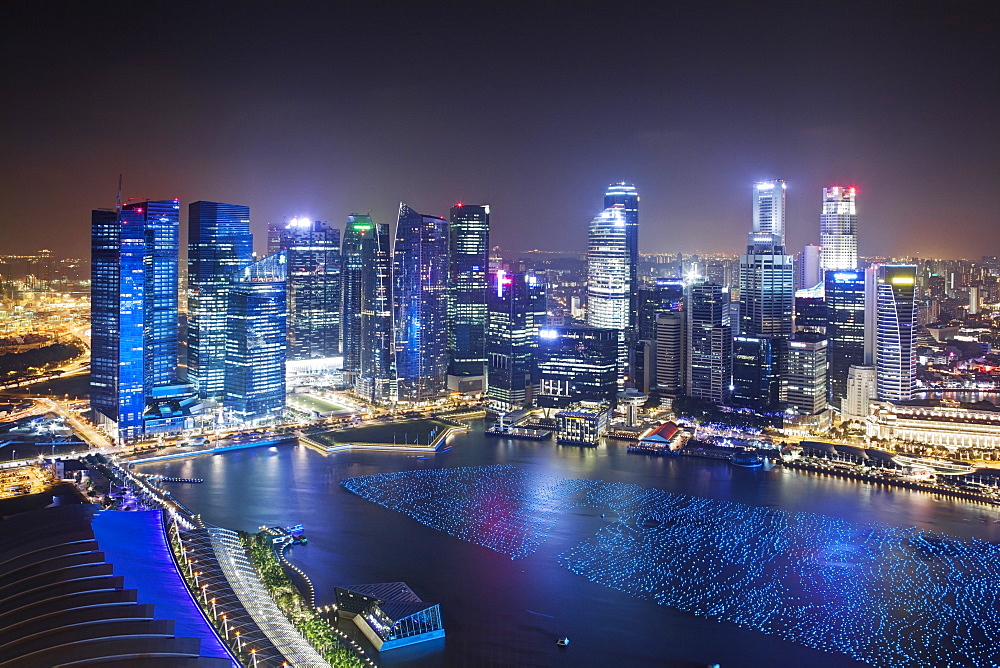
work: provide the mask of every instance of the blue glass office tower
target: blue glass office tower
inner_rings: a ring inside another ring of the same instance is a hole
[[[687,335],[687,350],[685,384],[689,396],[718,404],[727,400],[731,380],[733,339],[730,316],[730,300],[728,290],[717,284],[705,283],[690,286],[686,297]]]
[[[537,356],[538,386],[537,405],[544,408],[563,408],[580,401],[616,403],[618,390],[617,379],[618,331],[601,327],[563,326],[559,327],[544,327],[539,332]]]
[[[284,250],[244,267],[234,278],[230,289],[226,333],[225,405],[238,420],[245,422],[267,422],[280,418],[285,404],[285,377],[287,318],[287,259]]]
[[[625,238],[628,273],[629,294],[628,299],[629,329],[635,330],[638,311],[638,267],[639,195],[634,184],[622,181],[609,185],[606,191],[604,199],[604,209],[610,209],[619,206],[622,210],[625,226]]]
[[[536,358],[539,331],[546,323],[546,295],[544,282],[534,275],[508,274],[502,268],[493,275],[487,296],[488,310],[488,335],[486,341],[488,365],[488,384],[487,395],[490,405],[498,410],[511,411],[530,405],[534,398],[534,387],[537,383]]]
[[[884,401],[911,401],[913,397],[917,369],[916,352],[916,311],[915,304],[917,267],[913,265],[878,265],[873,273],[874,304],[869,305],[869,311],[873,312],[872,325],[874,332],[874,359],[877,370],[877,397]]]
[[[188,231],[188,292],[187,378],[194,386],[200,397],[221,400],[225,391],[226,349],[226,327],[229,293],[233,276],[252,261],[253,254],[249,207],[241,205],[202,201],[189,204]]]
[[[143,413],[155,387],[176,383],[178,340],[178,260],[179,204],[177,200],[134,202],[117,210],[97,210],[92,213],[92,350],[91,401],[96,421],[105,426],[111,436],[120,442],[139,438],[144,434]]]
[[[341,321],[342,315],[341,292],[342,288],[340,230],[323,221],[314,221],[304,218],[293,218],[279,234],[278,247],[287,252],[289,317],[288,324],[288,360],[299,360],[328,358],[341,353]]]
[[[393,252],[393,293],[397,392],[399,402],[420,402],[440,398],[446,394],[447,356],[448,223],[445,219],[420,214],[401,202]]]
[[[468,394],[477,394],[485,392],[487,287],[489,240],[489,205],[470,205],[459,203],[450,210],[449,233],[448,343],[448,389]]]
[[[846,396],[850,366],[865,365],[866,281],[864,272],[855,270],[825,271],[826,332],[828,341],[827,351],[829,358],[828,380],[830,404],[839,407]]]
[[[343,378],[348,387],[354,387],[360,373],[363,342],[361,323],[362,317],[362,288],[366,268],[371,266],[373,251],[374,226],[370,215],[350,214],[344,232],[341,252],[342,268],[341,278],[342,312],[342,326]]]

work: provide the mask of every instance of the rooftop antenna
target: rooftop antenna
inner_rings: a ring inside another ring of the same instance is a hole
[[[122,207],[121,201],[122,197],[122,175],[120,172],[119,176],[117,196],[116,203],[116,211],[120,212]]]

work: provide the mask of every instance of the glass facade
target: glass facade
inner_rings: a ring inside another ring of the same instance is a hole
[[[280,231],[279,248],[287,253],[288,281],[288,360],[298,360],[327,358],[341,354],[341,263],[340,230],[323,221],[314,221],[303,218],[293,218],[285,228]]]
[[[618,373],[621,378],[627,371],[627,358],[626,335],[632,323],[632,313],[630,301],[632,297],[631,271],[629,259],[626,212],[623,206],[617,205],[606,209],[591,222],[589,233],[589,246],[587,258],[587,310],[586,321],[588,326],[615,330],[619,341],[617,359]]]
[[[764,409],[777,403],[779,396],[779,377],[777,365],[777,357],[774,341],[769,337],[751,337],[739,336],[733,338],[732,365],[732,377],[729,403],[736,406]]]
[[[285,403],[285,370],[288,308],[286,287],[287,277],[287,258],[283,250],[244,267],[234,279],[231,287],[227,317],[225,404],[239,420],[250,422],[266,422],[281,418]]]
[[[447,350],[448,222],[444,219],[418,213],[405,204],[400,204],[393,255],[393,321],[395,329],[395,355],[398,402],[419,402],[437,399],[447,394]]]
[[[821,264],[824,271],[856,270],[858,265],[857,232],[856,188],[835,186],[823,189],[823,202],[820,220]]]
[[[390,250],[389,225],[384,224],[373,224],[370,236],[366,237],[365,269],[362,275],[361,296],[362,300],[361,323],[362,348],[360,358],[361,366],[355,391],[369,402],[378,404],[391,403],[397,400],[393,322],[393,311],[392,256]]]
[[[718,284],[706,283],[690,286],[686,300],[687,330],[687,358],[686,389],[689,396],[715,403],[721,403],[727,399],[731,375],[731,361],[733,338],[730,322],[730,300],[728,291]]]
[[[814,332],[800,332],[795,334],[793,339],[787,342],[787,349],[783,356],[783,368],[781,384],[781,399],[786,405],[802,415],[814,415],[828,409],[827,392],[827,341],[825,335]]]
[[[450,389],[471,393],[479,393],[485,391],[488,252],[489,254],[489,205],[476,205],[458,204],[450,211],[449,238],[448,336],[449,379]]]
[[[846,394],[850,366],[865,364],[865,322],[866,318],[865,273],[858,271],[827,271],[825,276],[826,322],[829,364],[828,374],[829,400],[832,405],[839,407]]]
[[[912,265],[880,265],[876,272],[875,339],[875,360],[877,371],[877,392],[879,400],[890,401],[912,401],[916,374],[916,318],[915,299],[917,267]]]
[[[657,278],[654,283],[642,286],[639,290],[639,298],[637,336],[638,340],[650,340],[654,338],[657,317],[661,314],[680,311],[683,305],[684,283],[681,278]]]
[[[544,282],[532,275],[508,274],[501,268],[493,277],[487,298],[488,308],[488,333],[486,346],[488,363],[488,384],[487,395],[491,406],[504,411],[516,410],[533,402],[534,395],[536,356],[539,332],[546,322],[546,296]]]
[[[234,275],[253,260],[252,235],[250,231],[250,214],[248,206],[202,201],[189,204],[188,227],[188,316],[187,339],[187,377],[202,398],[222,399],[225,391],[226,324],[230,286]]]
[[[143,413],[155,386],[176,382],[178,351],[178,270],[179,202],[175,200],[132,202],[117,210],[97,210],[92,213],[92,345],[91,404],[97,420],[107,426],[112,436],[120,441],[139,438],[144,434]]]
[[[686,350],[685,311],[672,311],[657,315],[655,335],[655,384],[658,391],[667,394],[675,395],[683,393],[686,362]]]
[[[623,214],[625,225],[625,237],[629,292],[627,312],[629,319],[628,328],[634,330],[637,326],[636,320],[638,311],[638,265],[639,195],[634,184],[622,181],[609,185],[606,191],[604,199],[604,209],[620,208]]]
[[[539,383],[537,405],[547,408],[562,408],[581,401],[614,403],[617,398],[617,355],[619,347],[618,331],[596,327],[564,326],[542,328],[539,333],[538,362]]]

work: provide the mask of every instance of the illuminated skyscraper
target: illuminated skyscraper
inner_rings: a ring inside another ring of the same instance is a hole
[[[685,320],[686,312],[678,310],[660,313],[656,316],[655,331],[655,354],[656,358],[655,373],[656,388],[662,393],[673,395],[681,394],[684,388],[686,365],[686,339]]]
[[[252,235],[250,231],[249,206],[199,201],[189,204],[188,229],[188,287],[187,378],[202,398],[222,399],[225,388],[226,322],[230,287],[234,274],[252,261]]]
[[[736,406],[750,407],[762,409],[773,405],[779,400],[780,382],[778,363],[780,352],[777,348],[782,345],[781,339],[775,340],[768,336],[751,337],[745,336],[738,336],[733,338],[732,351],[732,377],[728,402]]]
[[[839,407],[847,392],[847,384],[850,367],[865,364],[865,324],[866,318],[865,273],[857,270],[825,271],[826,328],[829,364],[828,376],[830,404]]]
[[[916,319],[915,298],[917,266],[911,265],[878,265],[876,275],[874,314],[875,349],[874,354],[877,371],[877,395],[880,400],[891,401],[912,401],[916,375]]]
[[[787,347],[783,354],[783,368],[781,376],[781,401],[801,415],[816,415],[828,409],[827,390],[827,341],[825,335],[817,332],[798,332],[786,343]]]
[[[418,402],[436,399],[447,393],[447,296],[448,274],[448,224],[445,219],[420,214],[401,202],[393,251],[393,306],[395,334],[395,354],[398,400],[402,402]]]
[[[395,368],[395,346],[393,336],[393,310],[392,257],[390,248],[389,225],[382,223],[372,225],[371,237],[366,243],[366,260],[361,287],[361,339],[360,372],[355,385],[355,392],[371,403],[378,404],[394,403],[397,399]]]
[[[280,251],[242,268],[234,278],[230,289],[226,333],[227,337],[226,348],[225,403],[239,420],[249,422],[267,422],[281,418],[285,403],[285,378],[287,322],[287,263],[285,251]]]
[[[629,328],[634,331],[637,326],[636,319],[639,308],[638,303],[638,268],[639,196],[635,185],[623,181],[609,185],[605,193],[604,204],[605,209],[619,207],[622,211],[625,224],[625,238],[628,273],[629,299],[628,308]]]
[[[112,437],[120,441],[140,438],[144,433],[143,414],[157,386],[176,385],[178,341],[178,275],[179,203],[176,199],[131,203],[117,210],[95,210],[92,215],[92,263],[91,312],[92,342],[91,367],[91,404],[97,421],[105,426]]]
[[[753,213],[753,233],[759,235],[771,235],[775,238],[769,245],[784,245],[785,227],[785,197],[786,183],[782,180],[756,182],[754,190]]]
[[[288,360],[299,360],[328,358],[340,354],[341,320],[342,315],[341,294],[341,263],[340,230],[323,221],[314,221],[304,218],[294,218],[280,231],[279,248],[286,251],[288,274]]]
[[[492,283],[487,294],[488,312],[488,334],[486,338],[486,348],[488,363],[488,385],[487,394],[490,405],[500,410],[511,411],[531,404],[534,398],[534,387],[536,383],[536,355],[538,347],[538,335],[546,320],[546,296],[544,283],[533,275],[509,274],[500,268],[492,277]]]
[[[361,321],[362,317],[362,288],[366,268],[371,266],[374,248],[374,224],[369,215],[352,214],[348,216],[344,233],[341,253],[342,263],[342,333],[343,371],[344,381],[349,387],[353,387],[360,373],[363,344]]]
[[[820,237],[821,243],[821,263],[824,271],[856,271],[858,264],[857,233],[856,189],[852,187],[842,187],[834,186],[823,189],[823,206],[820,219],[821,223]]]
[[[771,336],[786,336],[791,334],[794,297],[793,257],[785,254],[784,239],[785,182],[780,180],[755,183],[753,205],[753,227],[748,239],[747,253],[740,256],[740,334],[748,337]]]
[[[730,304],[729,293],[717,284],[706,283],[691,285],[686,297],[687,347],[686,392],[690,396],[714,403],[721,403],[728,398],[731,375],[733,337],[730,321]]]
[[[596,327],[564,326],[542,328],[539,333],[538,362],[539,383],[537,405],[546,408],[563,408],[580,401],[604,402],[615,403],[617,396],[617,383],[616,360],[619,340],[614,330]]]
[[[629,261],[626,212],[620,204],[606,209],[591,222],[589,233],[589,246],[587,260],[587,291],[588,299],[586,321],[588,326],[617,330],[619,343],[618,366],[620,379],[627,371],[627,358],[626,336],[631,325],[630,303],[632,292]]]
[[[485,392],[487,290],[487,275],[489,260],[489,205],[470,205],[459,203],[450,211],[449,234],[448,342],[449,371],[449,390],[472,394]]]

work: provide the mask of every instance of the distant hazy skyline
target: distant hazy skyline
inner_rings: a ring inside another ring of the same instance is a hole
[[[619,3],[598,12],[583,5],[510,7],[358,6],[329,3],[172,3],[151,9],[138,2],[66,3],[8,2],[1,6],[4,104],[0,109],[0,230],[7,253],[49,247],[60,254],[88,254],[90,209],[114,205],[118,173],[124,173],[125,196],[157,198],[200,199],[250,205],[258,250],[267,224],[302,215],[343,226],[347,213],[371,211],[376,221],[393,223],[400,200],[425,213],[445,216],[453,202],[491,203],[492,240],[506,249],[585,249],[588,222],[601,210],[604,188],[611,181],[632,180],[641,192],[640,243],[641,252],[740,252],[750,227],[752,182],[780,177],[788,182],[787,242],[790,251],[817,240],[823,186],[858,186],[860,254],[971,257],[1000,253],[1000,220],[995,202],[1000,144],[994,15],[973,5],[850,3],[826,4]]]

